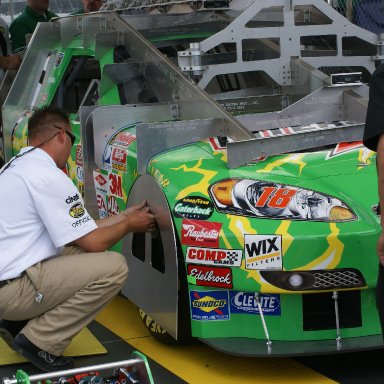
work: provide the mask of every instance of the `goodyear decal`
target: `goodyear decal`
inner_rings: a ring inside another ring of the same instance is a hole
[[[214,210],[212,202],[208,199],[204,197],[196,196],[189,196],[181,199],[175,204],[174,209],[174,215],[177,217],[182,217],[190,219],[206,220],[206,219],[210,218]]]
[[[229,307],[228,291],[198,291],[190,290],[191,316],[193,320],[205,321],[222,320],[230,320]]]
[[[237,313],[254,314],[259,315],[260,313],[259,307],[257,304],[255,293],[251,292],[242,292],[230,291],[230,310],[231,314]],[[280,316],[281,314],[280,295],[276,294],[263,294],[258,296],[259,303],[262,311],[264,315],[276,316]]]

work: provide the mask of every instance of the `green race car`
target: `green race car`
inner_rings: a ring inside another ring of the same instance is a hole
[[[3,107],[4,147],[7,160],[27,143],[26,123],[31,110],[49,103],[62,107],[71,112],[72,128],[77,137],[66,171],[82,193],[89,212],[96,217],[114,215],[131,205],[146,200],[157,221],[158,231],[152,234],[134,233],[115,246],[127,257],[131,273],[122,293],[138,306],[145,324],[155,337],[166,342],[184,342],[196,338],[224,352],[243,355],[290,355],[347,351],[382,347],[383,343],[375,296],[377,269],[376,242],[381,229],[376,208],[378,200],[374,153],[361,144],[365,110],[360,101],[367,97],[367,87],[360,83],[321,88],[281,112],[234,117],[185,76],[140,34],[115,13],[70,17],[39,25]]]

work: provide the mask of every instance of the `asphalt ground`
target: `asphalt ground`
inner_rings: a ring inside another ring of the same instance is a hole
[[[131,359],[133,351],[139,351],[147,357],[154,383],[159,384],[207,383],[212,384],[254,383],[273,384],[295,383],[318,384],[332,383],[355,384],[378,384],[384,382],[384,350],[378,350],[332,355],[302,357],[298,358],[275,358],[243,357],[227,355],[217,351],[199,342],[186,346],[170,346],[161,344],[151,336],[143,324],[135,306],[127,300],[121,297],[117,297],[104,310],[88,327],[109,352],[107,354],[94,356],[75,358],[76,367],[86,367],[92,365]],[[20,369],[31,375],[42,373],[30,364],[25,364],[4,366],[0,367],[0,378],[11,377]]]

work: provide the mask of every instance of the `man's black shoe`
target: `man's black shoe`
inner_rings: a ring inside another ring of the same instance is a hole
[[[3,320],[4,319],[0,320],[0,336],[12,349],[12,343],[14,339],[14,338],[24,327],[28,322],[28,320],[19,321],[15,321]]]
[[[48,372],[55,372],[53,371],[72,369],[74,365],[73,359],[69,357],[59,356],[54,355],[42,350],[32,343],[26,336],[20,333],[14,338],[12,345],[15,350],[29,360],[33,364],[42,370]]]

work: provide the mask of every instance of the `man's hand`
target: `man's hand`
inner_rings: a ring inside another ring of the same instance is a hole
[[[133,212],[140,210],[146,210],[147,213],[149,210],[148,205],[147,207],[147,203],[145,200],[140,204],[138,204],[133,206],[126,209],[122,212],[121,211],[122,215],[127,216],[131,214]]]
[[[157,228],[155,219],[154,215],[149,212],[149,207],[145,207],[145,201],[143,204],[137,205],[128,209],[123,212],[125,220],[129,221],[130,232],[149,232],[153,231]]]

